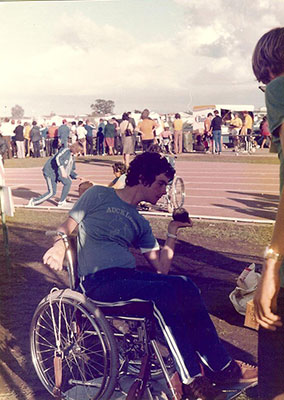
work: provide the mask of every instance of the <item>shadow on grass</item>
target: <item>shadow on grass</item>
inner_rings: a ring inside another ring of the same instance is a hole
[[[261,269],[262,257],[249,256],[246,254],[223,252],[211,250],[201,246],[191,244],[185,241],[179,240],[176,245],[175,256],[173,261],[171,270],[173,274],[189,276],[200,289],[202,296],[210,314],[235,326],[242,327],[244,322],[244,317],[237,313],[233,307],[228,297],[230,293],[236,286],[236,280],[238,276],[243,270],[247,266],[253,262],[256,263],[257,268]],[[141,255],[137,251],[133,251],[137,259],[137,263],[145,268],[149,268],[147,263]],[[161,247],[164,245],[164,240],[159,240]]]
[[[12,264],[11,270],[7,271],[3,254],[1,258],[1,281],[0,285],[1,313],[1,335],[0,358],[5,367],[0,368],[1,378],[4,383],[5,389],[1,386],[0,393],[8,396],[9,393],[13,393],[17,399],[35,399],[48,400],[50,397],[40,382],[36,374],[32,365],[30,353],[29,332],[33,314],[39,301],[49,293],[50,289],[56,285],[60,287],[66,287],[64,275],[55,273],[40,263],[43,254],[47,247],[43,240],[34,240],[35,235],[39,238],[43,235],[41,231],[34,231],[30,232],[26,229],[17,229],[13,228],[13,234],[10,235],[10,241],[9,245],[10,249]],[[22,245],[18,244],[22,241]]]

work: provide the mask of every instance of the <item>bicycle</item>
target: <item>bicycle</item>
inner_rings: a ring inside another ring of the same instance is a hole
[[[66,250],[66,263],[69,279],[69,289],[55,289],[39,303],[33,317],[30,330],[30,345],[33,365],[40,380],[49,393],[58,399],[75,400],[83,399],[94,400],[109,400],[115,390],[127,395],[127,400],[140,399],[145,390],[148,395],[149,399],[153,399],[149,382],[150,377],[164,377],[173,400],[178,400],[176,389],[171,380],[171,375],[174,371],[170,355],[162,357],[161,346],[156,336],[152,302],[146,301],[131,301],[115,303],[115,306],[94,301],[74,290],[77,286],[76,269],[74,258],[68,237],[64,233],[50,231],[47,236],[58,235],[62,237]],[[127,394],[123,386],[131,375],[134,380]]]

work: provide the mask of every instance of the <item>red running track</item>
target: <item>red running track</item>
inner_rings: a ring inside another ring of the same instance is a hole
[[[274,220],[279,199],[279,181],[278,177],[279,165],[271,165],[219,162],[191,162],[176,160],[176,173],[184,179],[186,193],[185,206],[192,216],[239,220],[253,220],[267,222]],[[40,166],[35,168],[9,168],[5,169],[6,179],[6,184],[11,187],[16,206],[25,206],[31,197],[38,196],[46,191],[46,186]],[[108,184],[113,178],[111,166],[113,162],[108,160],[94,161],[90,160],[76,162],[78,174],[99,184]],[[74,181],[71,188],[70,197],[75,201],[78,197],[78,187],[79,181]],[[49,208],[55,207],[61,191],[61,185],[59,184],[56,198],[42,204]]]

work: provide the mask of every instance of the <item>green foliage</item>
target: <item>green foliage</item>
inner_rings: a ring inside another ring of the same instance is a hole
[[[92,116],[103,115],[109,114],[113,114],[115,105],[114,101],[110,100],[98,99],[96,99],[95,103],[90,106],[92,110]]]
[[[20,105],[16,104],[15,106],[11,108],[11,114],[12,118],[17,119],[23,118],[24,114],[24,110]]]

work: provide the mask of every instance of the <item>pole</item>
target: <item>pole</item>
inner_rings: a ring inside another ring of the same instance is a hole
[[[6,266],[8,272],[10,272],[11,268],[10,255],[9,247],[8,232],[8,228],[6,224],[6,217],[4,212],[3,211],[2,202],[2,198],[3,188],[1,188],[0,204],[1,208],[1,218],[2,224],[3,238],[5,254]]]

